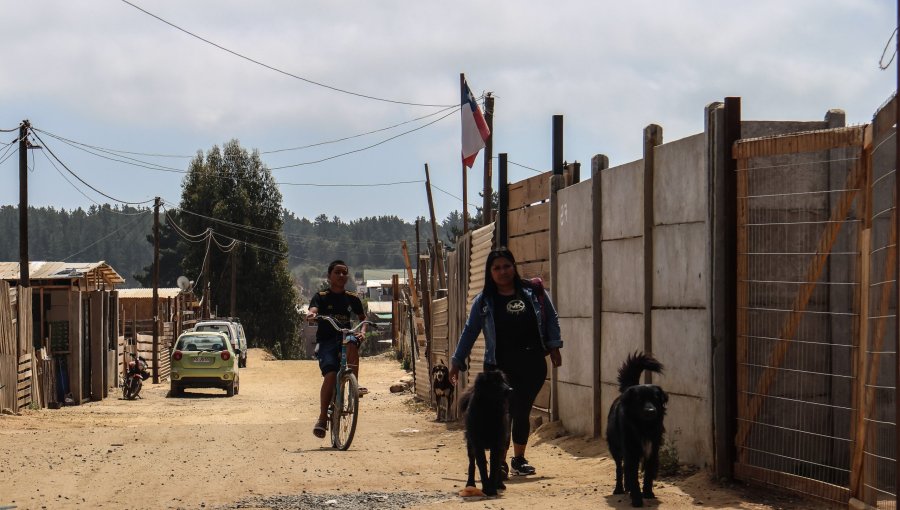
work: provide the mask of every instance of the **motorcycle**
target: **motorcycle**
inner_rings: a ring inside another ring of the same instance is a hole
[[[143,381],[150,377],[150,373],[147,369],[148,365],[146,360],[140,356],[136,356],[132,353],[128,353],[133,359],[128,364],[123,383],[123,395],[124,399],[131,400],[138,398],[142,385]]]

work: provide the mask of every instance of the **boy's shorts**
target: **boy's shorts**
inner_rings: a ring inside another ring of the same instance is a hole
[[[336,339],[317,342],[315,350],[316,358],[319,364],[320,370],[323,376],[330,372],[337,372],[340,368],[341,344],[340,339]]]

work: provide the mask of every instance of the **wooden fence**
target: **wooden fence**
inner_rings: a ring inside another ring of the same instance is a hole
[[[33,331],[31,316],[31,289],[19,287],[11,287],[4,281],[0,281],[0,409],[15,411],[31,406],[33,401],[41,403],[39,381],[35,376],[41,372],[35,364],[40,360],[33,355],[34,350],[32,337]]]

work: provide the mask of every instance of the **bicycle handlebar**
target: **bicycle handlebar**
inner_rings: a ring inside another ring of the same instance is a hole
[[[316,315],[315,318],[317,320],[323,320],[327,322],[336,330],[343,334],[354,333],[365,324],[371,325],[373,328],[378,329],[377,324],[368,320],[360,321],[357,325],[350,329],[341,327],[334,319],[333,317],[325,315]]]

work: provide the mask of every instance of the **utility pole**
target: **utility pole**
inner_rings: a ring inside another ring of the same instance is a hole
[[[233,245],[231,251],[231,285],[230,308],[230,317],[233,318],[237,316],[236,311],[236,303],[237,287],[236,283],[237,273],[237,266],[236,268],[237,260],[236,251],[237,245]]]
[[[19,130],[19,173],[20,191],[19,214],[19,233],[20,255],[20,281],[19,285],[23,287],[30,287],[29,261],[28,244],[28,201],[27,178],[27,162],[28,146],[27,137],[30,126],[28,119],[22,121]]]
[[[462,199],[463,205],[462,211],[463,229],[462,231],[465,235],[468,231],[468,217],[467,186],[467,168],[464,160],[461,164],[462,172]],[[460,73],[460,77],[461,91],[465,91],[466,86],[464,73]]]
[[[209,277],[211,261],[211,252],[212,232],[208,229],[207,245],[206,249],[205,262],[203,267],[204,279],[204,296],[203,300],[204,304],[204,309],[201,313],[203,318],[210,318],[211,309],[210,298],[210,279]]]
[[[152,354],[153,352],[153,366],[152,370],[153,384],[159,384],[159,296],[158,292],[159,284],[159,219],[160,197],[156,197],[154,203],[154,223],[153,227],[154,245],[154,251],[152,281],[153,287],[152,294],[153,334]]]
[[[492,210],[492,143],[494,131],[493,126],[494,98],[491,92],[487,92],[485,99],[485,120],[490,132],[490,135],[485,143],[484,176],[482,219],[482,225],[487,225],[491,222]]]
[[[444,272],[441,245],[438,239],[436,222],[434,210],[428,164],[425,164],[426,182],[426,190],[429,207],[429,211],[432,228],[433,240],[435,248],[440,288],[445,290],[447,287]]]

